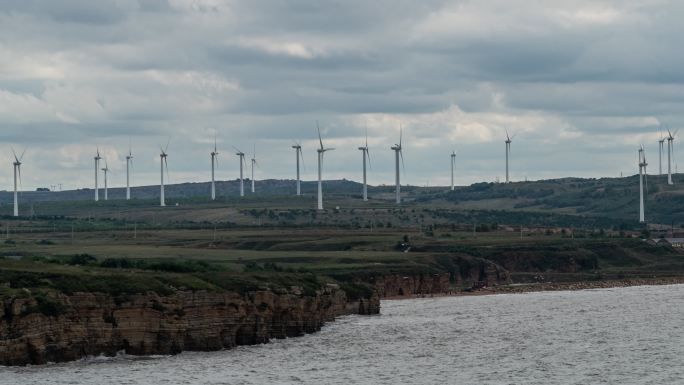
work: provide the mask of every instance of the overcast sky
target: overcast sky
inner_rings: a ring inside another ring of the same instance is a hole
[[[392,1],[66,0],[0,0],[0,156],[7,166],[0,167],[0,188],[11,188],[11,148],[27,149],[22,172],[25,189],[61,183],[67,188],[92,186],[93,155],[98,145],[113,171],[109,185],[124,184],[124,157],[132,137],[136,185],[158,184],[159,146],[170,140],[168,159],[171,183],[208,180],[214,131],[221,154],[218,179],[235,179],[239,171],[232,145],[251,153],[255,144],[260,167],[256,178],[294,178],[293,140],[303,141],[306,179],[315,179],[316,119],[320,124],[326,146],[337,148],[326,154],[324,178],[361,179],[361,151],[367,127],[372,165],[370,184],[392,183],[393,157],[390,146],[398,141],[400,124],[404,130],[405,181],[412,184],[446,185],[449,180],[449,153],[456,148],[458,185],[504,178],[504,127],[516,135],[512,144],[511,179],[516,180],[571,176],[592,177],[636,174],[637,147],[644,143],[652,172],[658,169],[658,129],[661,125],[676,129],[684,124],[683,1]]]

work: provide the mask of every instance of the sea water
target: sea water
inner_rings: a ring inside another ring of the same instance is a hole
[[[0,367],[0,384],[318,384],[684,384],[684,285],[672,285],[591,290],[383,301],[381,316],[346,316],[326,325],[320,333],[217,352],[187,352],[176,356],[142,357],[91,358],[69,363],[26,367]]]

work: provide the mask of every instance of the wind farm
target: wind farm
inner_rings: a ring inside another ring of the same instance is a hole
[[[368,169],[371,165],[368,141],[368,133],[366,128],[363,146],[357,147],[362,154],[362,169],[358,197],[361,202],[387,202],[388,193],[371,194],[372,191],[386,191],[387,188],[380,186],[371,187],[368,182]],[[23,194],[29,202],[59,200],[61,196],[66,201],[73,201],[78,194],[67,191],[63,194],[51,195],[51,199],[38,198],[39,194],[21,190],[21,174],[20,169],[24,153],[19,156],[12,149],[14,174],[13,195],[13,216],[19,216],[19,195]],[[414,202],[419,201],[412,192],[422,190],[417,186],[405,185],[412,193],[402,195],[401,173],[405,171],[403,155],[403,128],[399,127],[399,142],[390,147],[393,152],[394,185],[393,198],[395,205],[400,205],[406,197]],[[665,154],[667,173],[664,183],[673,187],[674,142],[678,130],[666,129],[667,136],[660,135],[655,141],[658,145],[659,167],[659,175],[663,175],[662,159]],[[649,223],[644,200],[648,198],[646,150],[643,145],[639,147],[638,168],[638,176],[637,223],[644,224]],[[216,134],[213,139],[213,148],[210,153],[211,171],[209,184],[210,200],[224,199],[230,195],[231,187],[222,187],[222,194],[217,194],[218,186],[230,186],[230,181],[217,179],[216,171],[219,163],[219,155]],[[103,196],[105,201],[110,201],[110,169],[108,161],[101,155],[100,148],[97,146],[94,162],[96,169],[94,185],[94,194],[95,202],[100,201],[100,171],[104,183]],[[316,122],[317,155],[316,210],[324,210],[323,178],[324,154],[334,148],[324,146],[320,125]],[[292,182],[290,193],[296,196],[307,195],[303,185],[309,185],[301,177],[304,155],[304,148],[298,140],[290,147],[295,150],[295,178]],[[169,140],[165,147],[160,147],[159,162],[160,171],[159,202],[161,207],[165,207],[169,182],[168,155]],[[437,186],[423,188],[424,201],[436,191],[444,191],[456,194],[467,186],[457,186],[455,182],[456,151],[452,150],[449,155],[450,161],[449,185],[442,190]],[[144,186],[136,187],[131,185],[133,158],[132,148],[130,144],[125,159],[125,192],[123,199],[130,201],[133,191],[144,190]],[[274,194],[287,194],[289,182],[285,180],[281,183],[264,182],[263,195],[266,202],[273,199]],[[244,152],[233,145],[239,164],[239,173],[237,193],[241,197],[245,197],[245,184],[244,169],[247,165]],[[505,184],[517,185],[522,182],[512,181],[509,172],[510,148],[515,135],[510,135],[508,129],[504,128],[505,136]],[[256,144],[254,144],[250,164],[250,182],[252,195],[256,193],[256,169],[259,164],[256,158]],[[328,191],[333,196],[348,196],[349,191]],[[197,197],[192,193],[184,193],[179,196],[174,193],[174,198],[179,197],[185,199]],[[150,193],[135,193],[139,201],[147,199]],[[661,179],[651,176],[659,186]],[[662,153],[666,144],[666,154]],[[105,167],[100,167],[103,160]]]
[[[401,1],[347,2],[203,0],[8,1],[0,7],[0,160],[0,282],[0,384],[300,384],[365,385],[415,383],[444,384],[671,384],[681,377],[681,300],[684,296],[684,174],[679,172],[683,123],[681,35],[684,31],[684,2]]]

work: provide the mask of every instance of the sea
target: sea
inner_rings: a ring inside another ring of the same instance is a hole
[[[0,384],[71,384],[75,385],[140,384],[479,384],[684,384],[684,285],[668,285],[589,290],[430,298],[382,301],[381,316],[346,316],[326,325],[321,332],[301,337],[273,341],[267,344],[214,352],[188,352],[173,356],[138,357],[123,355],[115,357],[91,357],[75,362],[24,367],[0,367]]]

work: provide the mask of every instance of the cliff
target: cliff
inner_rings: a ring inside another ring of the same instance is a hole
[[[161,296],[153,293],[115,297],[103,294],[89,293],[30,295],[25,298],[7,298],[0,309],[0,365],[38,364],[74,360],[90,355],[113,355],[120,351],[135,355],[174,354],[185,350],[210,351],[250,344],[264,343],[273,338],[293,337],[318,331],[324,323],[344,314],[379,314],[379,297],[349,301],[343,291],[333,287],[328,287],[312,296],[304,296],[292,293],[278,294],[268,291],[251,292],[244,295],[222,292],[180,292],[167,296]]]
[[[450,272],[430,274],[402,276],[398,275],[391,275],[371,278],[373,289],[381,298],[452,293],[454,286],[463,286],[466,282],[479,287],[507,284],[511,282],[509,272],[497,264],[484,260],[468,261],[450,257],[451,266],[445,266]]]

